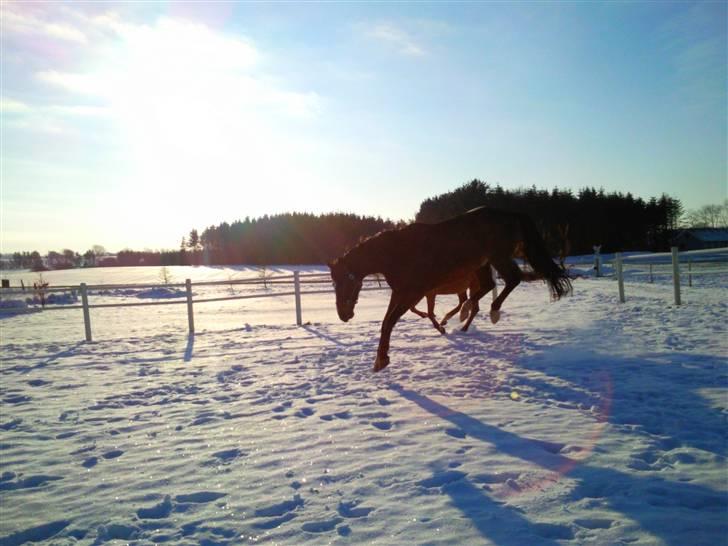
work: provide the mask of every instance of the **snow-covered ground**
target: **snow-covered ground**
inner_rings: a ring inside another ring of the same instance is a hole
[[[573,544],[714,545],[728,542],[728,370],[726,325],[728,282],[684,289],[682,307],[673,307],[670,283],[626,283],[627,303],[619,305],[614,280],[577,279],[572,297],[551,303],[543,283],[521,284],[506,301],[501,322],[492,326],[483,313],[466,335],[454,330],[442,337],[428,322],[409,313],[393,330],[390,368],[376,375],[371,372],[387,291],[363,292],[353,321],[339,323],[331,294],[303,296],[303,327],[296,327],[292,296],[195,305],[196,334],[188,339],[186,305],[92,309],[93,343],[84,343],[80,309],[0,317],[0,545],[39,541],[56,544],[98,544],[108,541],[186,544],[459,544],[538,545]],[[44,273],[51,284],[157,282],[157,267],[122,272],[96,270]],[[176,281],[258,275],[256,270],[172,269]],[[134,294],[92,294],[90,302],[130,300]],[[453,298],[441,298],[438,315],[453,303]],[[222,286],[220,293],[245,290]]]

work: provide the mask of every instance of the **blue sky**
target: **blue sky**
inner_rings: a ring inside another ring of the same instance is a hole
[[[592,186],[648,197],[667,193],[682,200],[687,209],[727,198],[726,87],[727,15],[726,2],[392,3],[170,3],[44,3],[2,2],[2,252],[72,248],[81,252],[97,243],[110,249],[175,248],[188,230],[242,218],[289,211],[347,211],[410,220],[422,200],[476,178],[506,187],[578,188]]]

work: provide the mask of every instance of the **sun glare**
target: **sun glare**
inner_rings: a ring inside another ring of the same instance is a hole
[[[155,211],[158,224],[167,221],[160,213],[160,203],[174,208],[177,218],[186,212],[194,212],[196,221],[213,221],[240,213],[234,209],[224,210],[230,198],[251,182],[263,190],[306,177],[306,169],[299,168],[305,160],[305,146],[288,127],[315,118],[321,106],[317,94],[295,92],[281,88],[266,74],[262,56],[252,44],[240,38],[227,36],[201,24],[163,17],[150,25],[131,25],[108,15],[95,20],[112,37],[97,48],[88,70],[80,73],[43,72],[38,76],[47,83],[102,100],[120,137],[130,177],[119,197],[128,201],[146,218],[153,216],[144,212]],[[216,192],[205,192],[209,181],[215,182]],[[189,192],[195,192],[195,200],[189,200]],[[146,197],[140,202],[139,191]],[[281,192],[285,198],[291,192]]]

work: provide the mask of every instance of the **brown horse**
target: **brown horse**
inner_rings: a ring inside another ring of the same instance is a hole
[[[420,311],[414,306],[409,310],[422,318],[429,318],[435,327],[440,333],[445,334],[444,327],[451,317],[460,310],[460,321],[466,323],[461,330],[466,332],[475,316],[472,306],[468,301],[468,289],[472,293],[480,289],[480,285],[490,287],[483,295],[496,287],[491,272],[490,264],[487,264],[474,273],[461,279],[445,284],[427,292],[425,296],[428,307],[427,313]],[[456,294],[459,300],[458,304],[444,316],[443,320],[438,325],[434,312],[436,296]],[[559,256],[559,265],[565,269],[565,259],[568,255],[570,250],[570,243],[568,238],[569,224],[557,226],[562,242],[562,246]],[[521,281],[532,282],[538,280],[543,280],[543,276],[533,270],[521,270]],[[500,312],[491,310],[490,318],[493,325],[500,320]],[[514,258],[525,259],[522,246],[519,244],[514,254]]]
[[[461,331],[467,331],[475,315],[472,306],[463,307],[468,299],[467,291],[473,294],[481,290],[481,286],[488,289],[483,291],[483,296],[495,286],[489,263],[474,272],[459,279],[454,280],[439,286],[429,291],[425,295],[427,302],[427,313],[418,310],[414,305],[409,310],[423,318],[429,318],[434,326],[440,333],[445,334],[444,327],[451,317],[463,309],[460,315],[461,322],[467,320]],[[441,322],[437,322],[434,311],[436,296],[458,294],[459,304],[446,314]]]
[[[389,364],[389,345],[392,329],[401,316],[430,290],[474,272],[489,262],[505,281],[504,291],[491,304],[491,313],[497,313],[505,299],[520,282],[522,272],[512,258],[520,246],[530,266],[548,282],[553,299],[558,299],[571,290],[570,280],[563,268],[554,263],[532,220],[527,215],[480,207],[448,220],[435,224],[414,223],[398,229],[384,231],[363,241],[329,264],[336,292],[337,313],[344,323],[352,318],[364,277],[374,273],[382,273],[392,290],[389,305],[383,320],[374,371],[380,371]],[[479,311],[478,301],[486,293],[483,286],[467,299],[473,307],[471,312],[475,314]]]

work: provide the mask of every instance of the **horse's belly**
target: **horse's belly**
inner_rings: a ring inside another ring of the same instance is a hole
[[[467,287],[468,282],[464,282],[471,278],[475,270],[481,267],[477,264],[468,264],[460,266],[443,273],[441,279],[438,283],[438,287],[444,285],[453,288],[457,288],[463,284]]]

